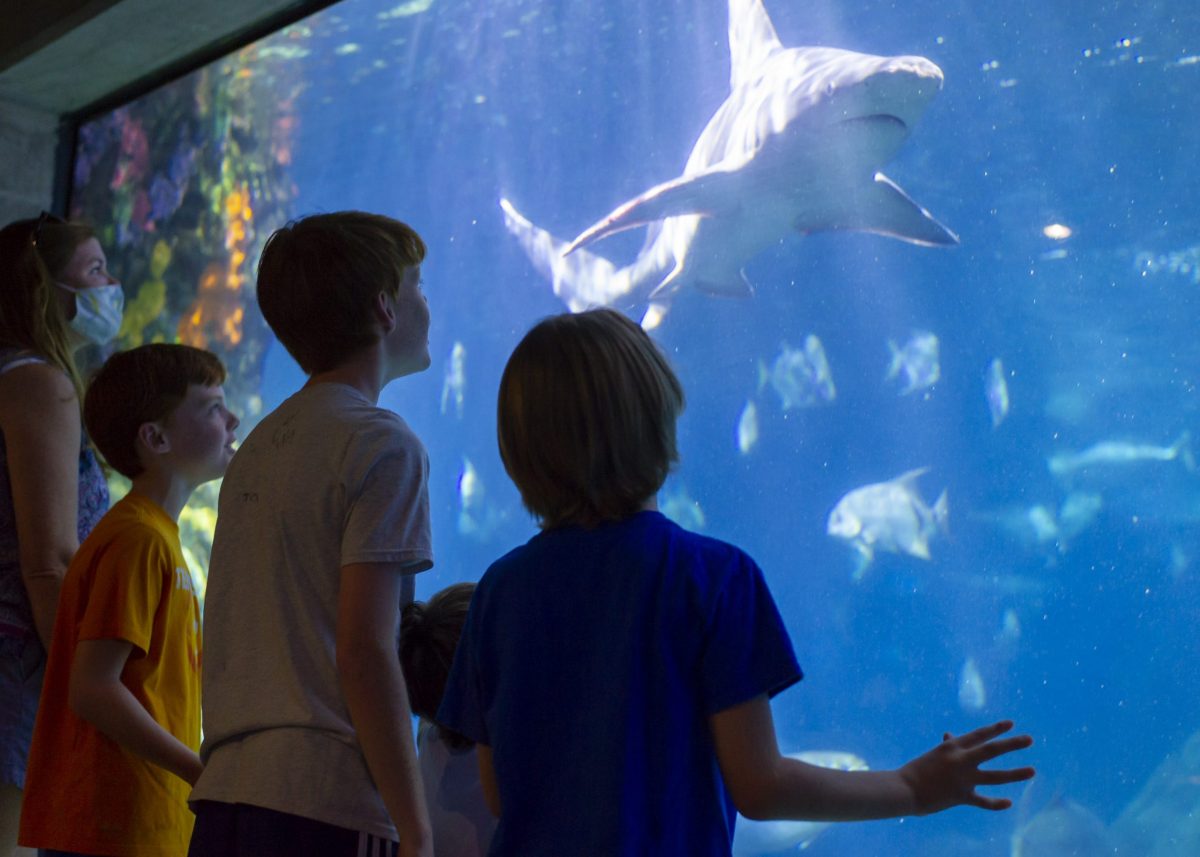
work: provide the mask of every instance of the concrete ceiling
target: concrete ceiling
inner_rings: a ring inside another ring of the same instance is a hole
[[[334,0],[0,0],[0,101],[60,117],[68,117],[108,103],[124,100],[281,26],[331,4]]]

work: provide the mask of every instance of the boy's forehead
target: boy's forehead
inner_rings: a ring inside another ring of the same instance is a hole
[[[203,401],[213,399],[224,398],[223,384],[212,385],[189,383],[186,394],[186,399]]]

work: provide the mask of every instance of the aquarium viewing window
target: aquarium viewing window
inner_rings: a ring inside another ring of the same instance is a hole
[[[731,27],[725,0],[575,2],[347,0],[79,124],[69,212],[94,223],[127,299],[119,349],[160,340],[211,348],[230,368],[225,393],[245,432],[305,380],[263,321],[254,298],[255,263],[269,233],[299,214],[352,208],[380,212],[413,224],[430,247],[422,272],[432,314],[430,370],[388,387],[380,403],[401,413],[429,447],[436,567],[419,578],[418,596],[481,575],[489,563],[536,532],[495,451],[495,396],[503,362],[526,328],[547,314],[608,303],[643,323],[679,372],[689,400],[680,425],[681,462],[659,494],[660,509],[684,526],[741,545],[762,565],[807,677],[773,702],[784,751],[890,768],[952,732],[1007,716],[1034,735],[1035,785],[1005,791],[1018,805],[1004,814],[957,810],[922,820],[762,828],[747,824],[739,853],[939,855],[1200,854],[1200,475],[1195,462],[1200,364],[1200,175],[1192,164],[1200,70],[1200,10],[1172,2],[949,4],[765,2],[764,17],[789,59],[779,61],[758,18]],[[203,581],[220,486],[200,490],[180,521],[190,565]]]

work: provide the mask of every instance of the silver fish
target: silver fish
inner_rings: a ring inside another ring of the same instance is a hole
[[[947,491],[943,491],[932,507],[926,504],[916,490],[916,480],[930,469],[926,467],[909,471],[887,482],[869,484],[853,490],[841,498],[829,515],[826,533],[850,543],[857,552],[859,560],[854,577],[859,580],[878,550],[905,554],[926,560],[930,559],[929,541],[937,533],[947,530],[948,508]]]
[[[685,485],[679,481],[672,480],[670,484],[664,488],[659,504],[660,511],[667,517],[683,528],[692,531],[699,531],[704,529],[706,522],[703,510],[698,502],[691,498]]]
[[[441,413],[445,415],[452,406],[457,418],[462,419],[465,398],[466,380],[465,362],[466,358],[466,349],[462,342],[456,341],[453,345],[446,367],[441,395]]]
[[[985,395],[991,417],[993,428],[998,427],[1008,414],[1010,407],[1010,402],[1008,386],[1003,364],[999,357],[991,361],[987,373],[985,387]]]
[[[933,386],[940,379],[939,340],[935,334],[927,332],[916,332],[901,348],[892,340],[888,341],[891,357],[885,380],[889,381],[903,375],[903,384],[899,394],[906,395]]]
[[[973,657],[967,657],[960,671],[958,694],[959,705],[965,712],[974,713],[980,711],[986,706],[987,696],[985,685],[977,663]]]
[[[739,419],[737,427],[737,442],[740,452],[744,455],[749,453],[757,443],[759,438],[759,424],[757,406],[753,400],[747,400]]]
[[[769,370],[763,362],[759,361],[759,390],[768,384],[775,390],[785,411],[797,408],[810,407],[831,402],[836,398],[836,389],[822,343],[817,336],[810,334],[805,337],[802,349],[793,349],[786,343],[782,344],[780,353],[775,359]]]
[[[1145,463],[1179,461],[1187,471],[1192,472],[1196,466],[1190,443],[1190,432],[1184,431],[1173,444],[1168,447],[1119,441],[1107,441],[1098,443],[1080,452],[1054,454],[1047,459],[1047,465],[1051,474],[1061,477],[1068,477],[1080,472],[1092,469],[1117,467]]]

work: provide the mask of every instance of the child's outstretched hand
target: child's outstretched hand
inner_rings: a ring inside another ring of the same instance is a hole
[[[909,762],[899,769],[900,776],[913,792],[915,815],[934,813],[953,806],[965,804],[991,810],[1008,809],[1012,803],[1010,799],[986,797],[977,793],[977,787],[1007,784],[1031,779],[1036,773],[1032,767],[998,770],[980,770],[979,765],[1011,752],[1030,747],[1034,741],[1027,734],[997,740],[999,736],[1013,728],[1013,722],[1005,720],[955,737],[946,732],[942,743],[928,752]]]

